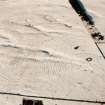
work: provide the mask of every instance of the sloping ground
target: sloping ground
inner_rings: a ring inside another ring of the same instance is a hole
[[[62,100],[64,101],[60,100],[54,100],[48,99],[50,100],[46,99],[38,98],[37,99],[33,98],[31,98],[27,97],[29,98],[20,96],[19,97],[17,96],[12,96],[6,95],[8,96],[3,95],[1,96],[0,94],[0,104],[3,105],[14,105],[15,102],[15,105],[23,105],[23,98],[25,100],[29,99],[28,100],[36,101],[40,100],[38,101],[42,101],[43,105],[103,105],[105,104],[94,103],[82,102],[70,101],[66,101]],[[36,105],[38,104],[33,104]]]
[[[89,10],[89,11],[94,18],[96,25],[97,26],[99,30],[102,34],[103,35],[105,36],[105,0],[91,0],[93,1],[84,0],[83,2],[85,5]],[[105,40],[103,41],[102,41],[98,44],[105,56]]]
[[[72,9],[66,0],[52,0],[54,1],[46,0],[34,0],[36,1],[30,0],[6,0],[4,1],[0,1],[0,43],[0,93],[10,93],[27,95],[34,96],[51,97],[69,99],[83,100],[94,101],[105,101],[105,73],[104,69],[105,61],[96,47],[93,41],[82,24],[76,13]],[[85,105],[84,103],[80,105]]]

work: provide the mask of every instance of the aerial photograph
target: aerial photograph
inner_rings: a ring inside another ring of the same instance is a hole
[[[105,0],[0,0],[0,105],[105,105]]]

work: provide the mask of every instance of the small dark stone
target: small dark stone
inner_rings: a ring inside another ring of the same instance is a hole
[[[77,46],[73,48],[76,50],[79,49],[80,46]]]
[[[91,62],[93,60],[90,56],[89,58],[86,58],[86,61]]]

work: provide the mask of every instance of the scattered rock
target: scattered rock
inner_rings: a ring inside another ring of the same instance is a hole
[[[79,49],[80,46],[77,46],[73,48],[76,50]]]
[[[93,60],[90,56],[89,58],[86,58],[86,61],[91,62]]]

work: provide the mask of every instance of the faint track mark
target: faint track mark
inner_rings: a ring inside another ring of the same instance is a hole
[[[1,95],[9,95],[18,96],[25,97],[38,98],[50,100],[54,100],[65,101],[80,102],[85,103],[92,103],[101,104],[101,105],[105,104],[105,101],[96,101],[88,100],[84,100],[80,99],[82,100],[76,99],[71,99],[67,98],[69,99],[65,98],[51,97],[42,96],[30,95],[23,94],[17,93],[12,93],[4,92],[0,92]]]

